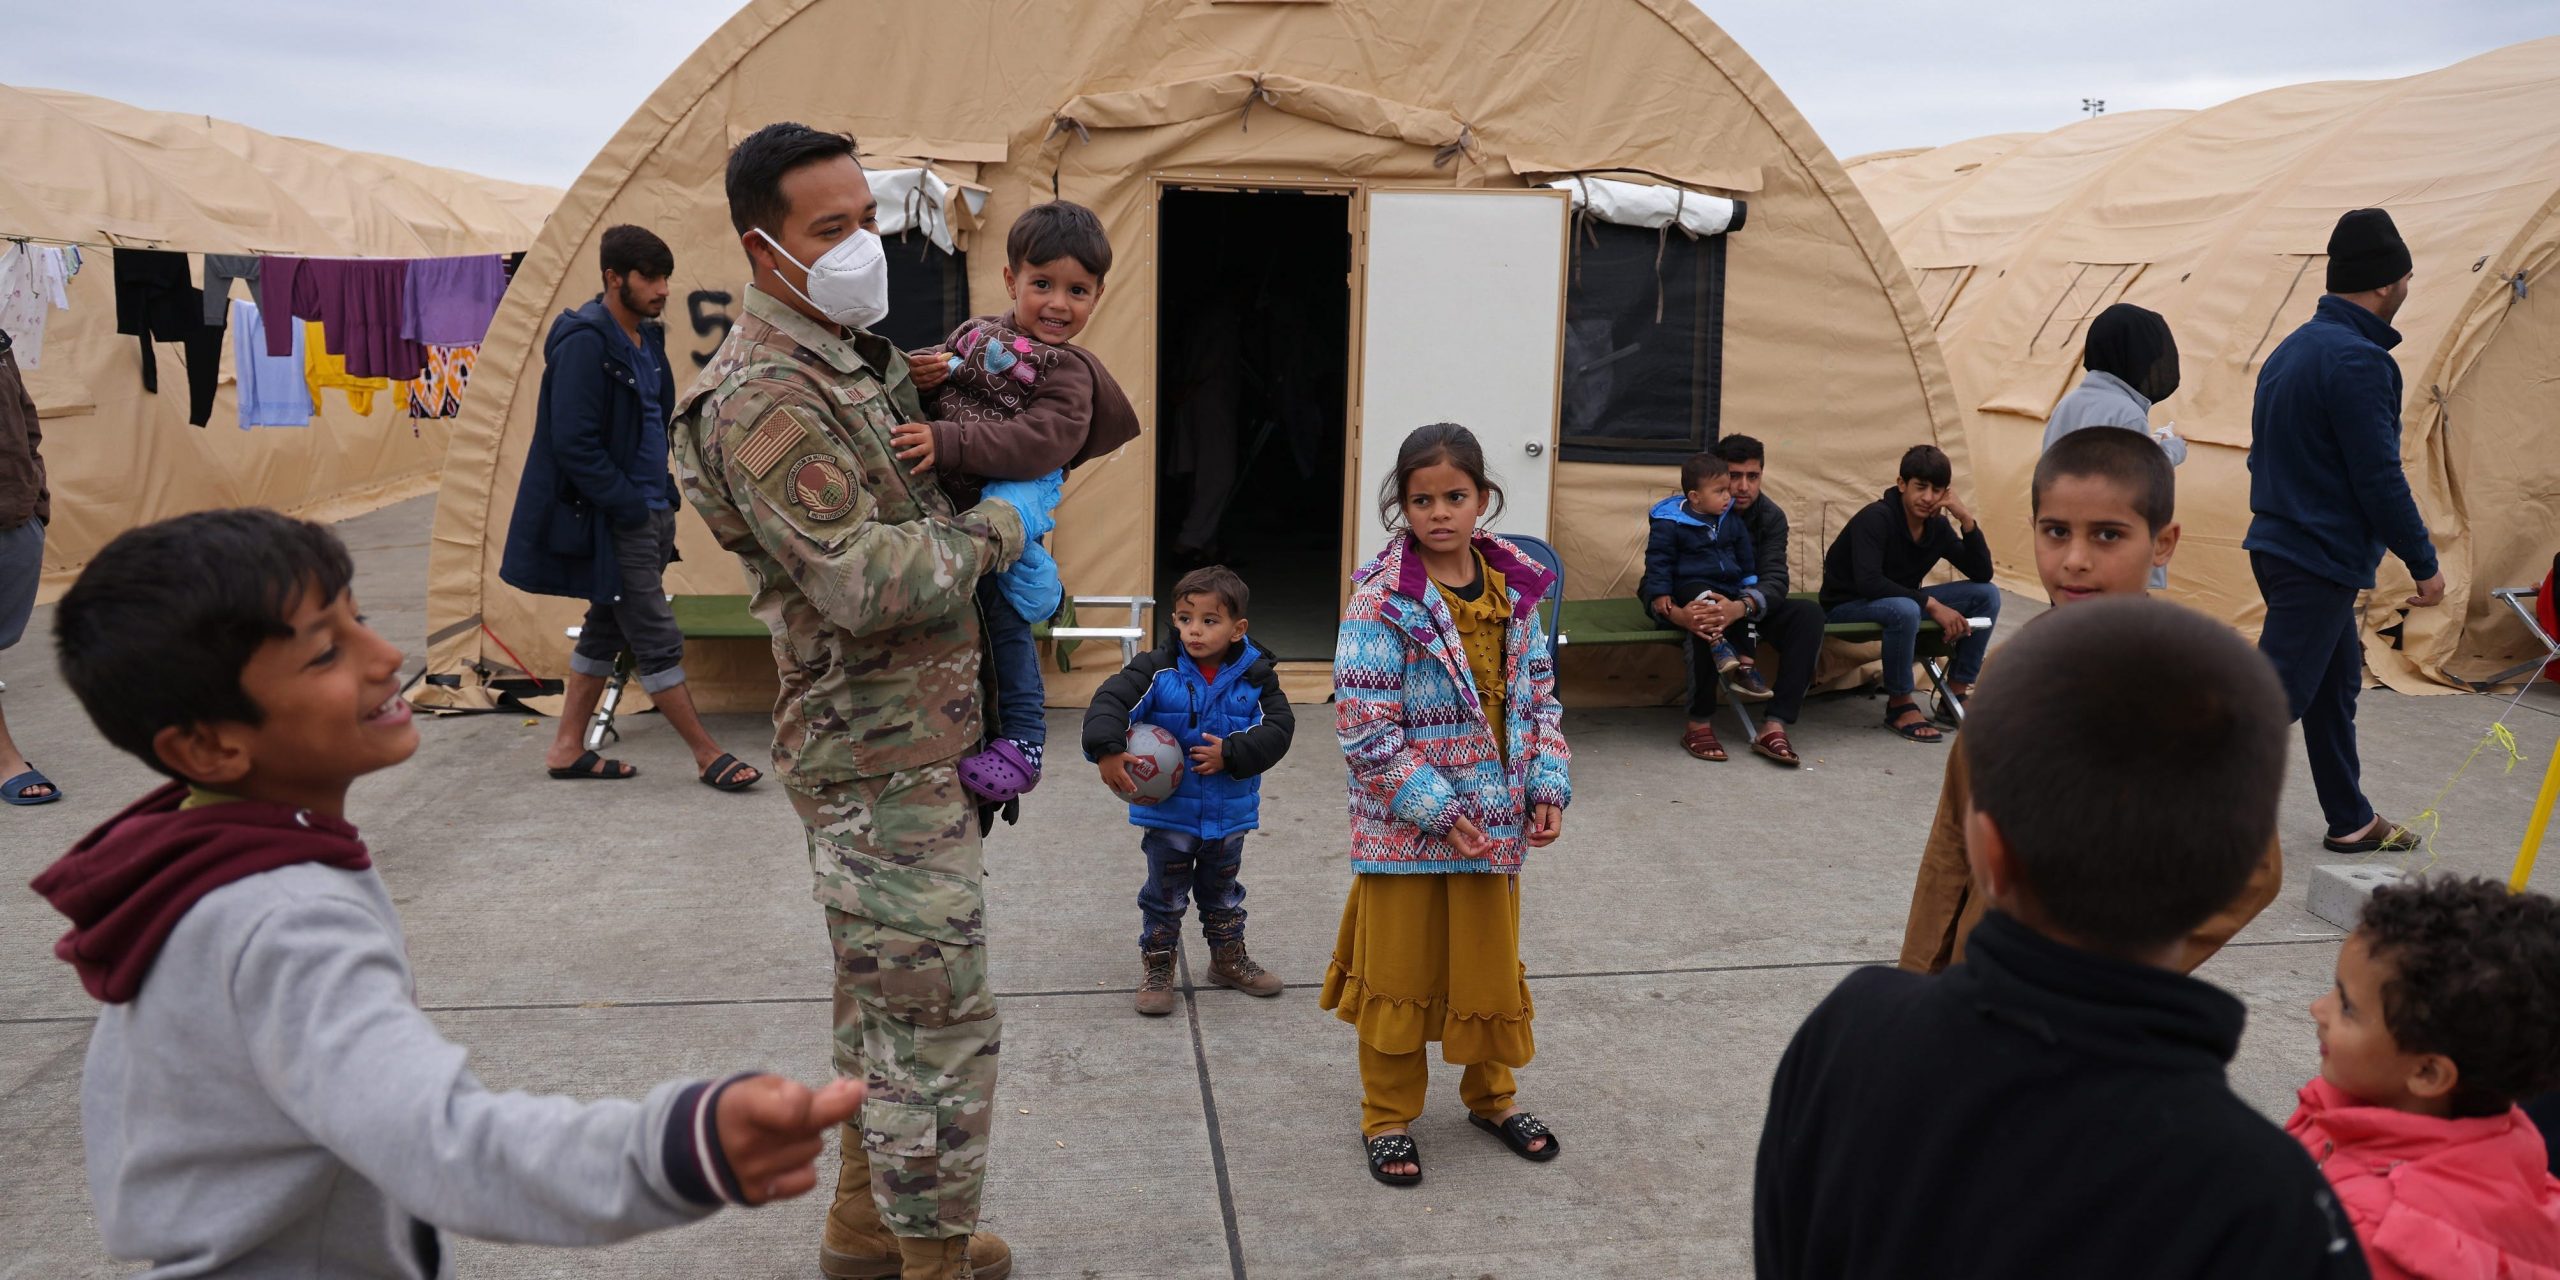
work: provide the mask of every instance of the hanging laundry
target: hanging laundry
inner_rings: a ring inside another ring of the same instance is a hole
[[[304,359],[305,334],[295,332],[295,350],[286,358],[265,355],[261,309],[251,301],[234,300],[230,304],[234,364],[240,427],[307,427],[316,409],[306,376]]]
[[[477,345],[484,337],[508,283],[503,262],[496,254],[460,257],[414,259],[409,264],[402,335],[423,344],[450,346]]]
[[[147,393],[159,391],[154,341],[180,343],[189,384],[189,423],[202,428],[209,421],[218,384],[223,327],[205,322],[202,292],[195,286],[184,253],[119,248],[113,254],[117,332],[138,337],[143,385]]]
[[[391,380],[381,377],[358,377],[350,373],[347,359],[329,351],[324,325],[318,321],[309,321],[303,337],[304,373],[312,404],[319,406],[322,391],[335,388],[343,391],[352,411],[359,416],[369,416],[373,410],[375,394],[391,390]]]
[[[427,364],[420,377],[406,383],[409,415],[412,419],[454,418],[459,416],[461,396],[476,365],[477,345],[442,346],[430,345]]]
[[[504,256],[504,269],[508,280],[510,284],[521,266],[526,256],[526,251],[517,251]]]
[[[289,352],[293,319],[321,321],[333,354],[345,357],[346,370],[357,377],[406,380],[418,376],[426,360],[424,346],[401,335],[409,263],[404,259],[334,259],[271,257],[262,260],[267,354],[281,357]]]
[[[247,255],[209,255],[204,256],[204,311],[206,323],[219,326],[223,323],[233,280],[244,280],[248,283],[253,301],[263,305],[260,259]]]
[[[30,370],[40,366],[48,310],[69,308],[65,286],[76,265],[76,254],[67,259],[63,249],[15,243],[0,245],[0,331],[10,335],[21,366]]]

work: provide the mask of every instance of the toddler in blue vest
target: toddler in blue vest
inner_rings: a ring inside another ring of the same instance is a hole
[[[1175,1007],[1174,956],[1187,903],[1196,900],[1212,957],[1208,981],[1259,996],[1276,996],[1283,983],[1251,960],[1244,943],[1245,892],[1239,877],[1243,838],[1258,825],[1259,776],[1278,764],[1290,745],[1295,722],[1270,657],[1246,637],[1249,589],[1231,569],[1210,565],[1183,576],[1171,594],[1172,634],[1160,648],[1141,655],[1098,690],[1084,720],[1083,749],[1110,788],[1125,797],[1133,792],[1125,739],[1132,724],[1152,724],[1172,734],[1191,764],[1171,796],[1159,802],[1131,801],[1130,821],[1140,828],[1149,873],[1139,896],[1143,974],[1135,1006],[1145,1016],[1169,1015]]]

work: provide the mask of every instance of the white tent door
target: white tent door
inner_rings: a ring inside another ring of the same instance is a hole
[[[1507,494],[1504,512],[1489,523],[1490,530],[1547,537],[1557,417],[1569,201],[1560,191],[1440,191],[1372,191],[1368,198],[1361,372],[1359,481],[1354,493],[1355,565],[1367,563],[1385,544],[1373,505],[1406,435],[1416,427],[1444,420],[1465,425],[1482,441],[1493,478]]]

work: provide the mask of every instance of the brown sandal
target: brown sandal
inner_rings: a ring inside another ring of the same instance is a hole
[[[1694,726],[1685,731],[1682,741],[1683,748],[1692,756],[1698,759],[1713,762],[1726,761],[1729,757],[1711,726]]]
[[[1800,767],[1802,759],[1793,751],[1782,722],[1767,719],[1761,732],[1752,742],[1752,750],[1763,757],[1789,767]]]

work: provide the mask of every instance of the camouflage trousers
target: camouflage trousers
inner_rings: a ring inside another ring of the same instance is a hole
[[[834,958],[834,1061],[837,1073],[864,1078],[870,1091],[860,1116],[861,1142],[870,1160],[873,1194],[887,1229],[902,1237],[968,1236],[976,1225],[986,1171],[1000,1044],[1000,1019],[988,982],[983,912],[982,849],[975,813],[951,762],[898,773],[791,793],[804,825]]]

